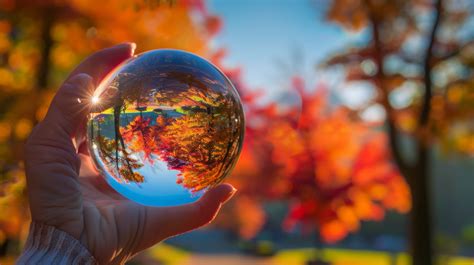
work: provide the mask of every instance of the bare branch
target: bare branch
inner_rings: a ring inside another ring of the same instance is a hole
[[[375,16],[371,11],[370,1],[366,0],[366,5],[369,11],[369,18],[373,37],[374,57],[374,62],[378,69],[374,78],[374,83],[382,95],[382,104],[386,110],[389,141],[394,160],[403,175],[408,178],[409,174],[405,174],[409,171],[409,166],[403,157],[400,148],[399,141],[393,113],[394,111],[389,102],[388,96],[389,92],[384,83],[385,76],[384,63],[384,54],[380,37],[379,28],[379,24]],[[411,180],[407,179],[409,183]]]
[[[465,43],[460,45],[454,49],[450,52],[442,56],[438,57],[433,57],[431,60],[431,67],[433,67],[437,65],[439,63],[448,60],[457,56],[466,48],[472,45],[474,45],[474,41],[469,41]]]
[[[433,56],[433,47],[436,40],[436,36],[439,25],[440,24],[442,8],[442,0],[437,0],[435,4],[435,16],[434,20],[430,34],[429,40],[428,47],[426,51],[424,62],[424,73],[425,89],[425,93],[419,119],[419,127],[423,127],[427,125],[431,109],[432,87],[432,76],[431,78],[432,67],[431,63]]]

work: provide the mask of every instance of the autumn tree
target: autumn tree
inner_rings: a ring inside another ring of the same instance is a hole
[[[366,83],[376,91],[377,97],[359,111],[375,105],[383,108],[385,115],[385,126],[392,156],[398,167],[410,186],[413,205],[410,217],[410,251],[415,265],[433,265],[432,209],[430,189],[430,155],[433,151],[433,143],[439,143],[447,150],[473,154],[472,143],[474,132],[469,116],[473,114],[472,95],[474,36],[468,25],[468,20],[474,10],[470,1],[407,1],[403,0],[387,1],[360,0],[356,1],[333,0],[327,12],[328,20],[339,24],[347,30],[358,31],[364,29],[371,35],[368,41],[362,45],[342,51],[328,60],[326,66],[343,65],[346,70],[346,80]],[[397,94],[411,90],[412,98],[401,105],[394,100]],[[412,144],[409,152],[414,154],[414,159],[408,159],[407,152],[401,145],[402,138],[409,138]]]
[[[101,161],[107,168],[111,170],[110,172],[113,178],[119,182],[130,182],[141,183],[144,181],[144,177],[139,173],[135,171],[144,165],[137,159],[131,157],[130,151],[121,144],[117,142],[117,138],[111,139],[103,135],[102,133],[106,117],[101,117],[97,117],[89,122],[89,137],[93,140],[92,148],[92,152],[99,157]]]
[[[189,86],[185,82],[187,89],[182,89],[165,88],[152,94],[154,99],[158,95],[156,104],[171,102],[175,108],[179,108],[181,114],[176,117],[163,117],[164,113],[159,113],[154,124],[150,124],[150,118],[137,117],[121,131],[126,143],[126,148],[135,153],[143,153],[148,163],[153,163],[153,159],[158,159],[165,162],[170,170],[178,170],[177,183],[194,192],[202,190],[215,185],[228,175],[236,161],[243,135],[243,120],[240,103],[233,98],[230,93],[222,94],[203,84],[199,87]],[[166,94],[166,99],[161,102],[162,94]],[[161,107],[172,107],[164,105]]]
[[[185,50],[207,57],[213,52],[209,47],[209,41],[219,29],[220,19],[208,12],[204,1],[186,1],[162,0],[150,1],[134,0],[104,1],[78,0],[58,1],[0,0],[0,173],[2,202],[6,205],[17,205],[16,209],[25,209],[24,176],[21,161],[23,157],[23,144],[31,129],[44,115],[55,90],[74,66],[92,52],[121,42],[130,41],[137,42],[138,52],[158,48],[173,48]],[[15,218],[12,211],[2,211],[0,226],[1,242],[8,242],[19,237],[26,227],[28,211],[15,211]],[[6,192],[12,189],[16,192]]]
[[[251,238],[260,231],[265,221],[265,213],[262,208],[262,204],[267,201],[284,199],[291,201],[289,213],[282,227],[292,230],[296,224],[302,224],[306,231],[319,231],[318,236],[323,242],[333,243],[358,230],[361,221],[382,220],[387,209],[406,213],[410,208],[409,192],[407,185],[391,161],[386,145],[387,139],[378,131],[376,126],[351,117],[352,113],[348,110],[339,106],[332,106],[327,100],[327,89],[322,85],[312,88],[306,87],[302,78],[294,77],[291,83],[291,89],[302,99],[302,107],[282,108],[281,104],[274,101],[264,105],[258,103],[263,95],[262,91],[251,90],[242,83],[239,69],[224,69],[241,94],[246,110],[247,125],[243,151],[231,179],[239,190],[237,198],[231,202],[235,206],[225,210],[221,215],[219,225],[236,230],[244,238]]]
[[[298,133],[299,139],[303,152],[297,153],[293,172],[289,175],[292,185],[292,196],[298,199],[290,214],[289,222],[292,218],[312,226],[316,223],[321,238],[326,242],[335,242],[343,238],[349,233],[358,231],[361,221],[381,221],[386,210],[396,210],[401,213],[406,212],[410,209],[410,204],[408,187],[391,161],[386,148],[387,139],[372,125],[351,117],[350,113],[347,109],[339,107],[331,107],[327,102],[324,88],[316,89],[312,92],[306,92],[303,80],[295,78],[293,86],[300,93],[303,100],[303,104]],[[285,151],[276,149],[283,156]]]

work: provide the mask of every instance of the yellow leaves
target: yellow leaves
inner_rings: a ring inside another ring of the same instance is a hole
[[[472,132],[470,133],[465,133],[465,134],[458,137],[456,145],[457,145],[457,149],[461,150],[461,152],[462,152],[473,155],[474,153],[474,133]]]
[[[8,59],[9,65],[12,69],[17,70],[28,72],[32,71],[39,59],[39,52],[31,47],[32,43],[25,43],[14,48],[10,51],[10,55]]]
[[[71,68],[75,65],[77,58],[76,54],[68,47],[65,45],[57,45],[53,50],[51,56],[52,56],[52,60],[56,63],[57,67],[59,67],[63,69],[67,69]]]
[[[9,172],[7,178],[8,180],[0,186],[0,213],[5,213],[0,215],[0,233],[9,238],[18,238],[23,235],[22,232],[24,232],[28,222],[29,222],[29,208],[24,206],[26,202],[26,198],[25,194],[26,184],[25,178],[22,170],[18,169]]]
[[[0,68],[0,87],[8,87],[14,84],[14,80],[13,73],[9,70],[5,68]]]
[[[52,37],[54,41],[53,52],[57,53],[52,59],[53,62],[59,66],[65,63],[67,59],[71,60],[69,66],[65,66],[65,69],[70,69],[79,62],[82,58],[95,50],[102,48],[106,45],[105,43],[99,46],[94,42],[95,40],[87,37],[87,30],[86,25],[79,20],[71,20],[54,24],[52,31]],[[66,58],[59,58],[63,52]],[[63,62],[57,62],[58,59]]]
[[[401,110],[396,113],[396,122],[398,126],[402,131],[409,132],[414,132],[416,128],[417,124],[417,120],[413,114],[412,110]]]
[[[447,136],[445,136],[444,143],[446,145],[445,149],[450,150],[457,150],[458,152],[470,155],[474,155],[474,130],[468,126],[458,126],[457,128],[453,128],[449,131]]]
[[[455,84],[449,88],[447,92],[447,96],[448,102],[452,103],[450,104],[455,104],[460,102],[465,92],[465,86],[461,84]]]
[[[455,82],[449,85],[447,89],[447,103],[450,104],[451,108],[460,108],[467,111],[474,101],[474,81],[471,80],[466,82],[464,81]]]
[[[19,139],[26,139],[33,127],[33,124],[31,120],[24,118],[17,120],[15,127],[15,136]]]
[[[40,99],[40,103],[41,103],[38,107],[35,114],[35,118],[39,121],[43,120],[48,110],[50,103],[52,100],[54,96],[54,92],[52,90],[48,90],[41,93],[41,95],[37,97],[35,97]]]
[[[145,8],[140,1],[135,1],[131,2],[127,0],[111,1],[101,1],[100,3],[90,0],[71,0],[70,4],[82,14],[91,20],[93,27],[84,27],[80,35],[83,39],[82,43],[87,39],[101,46],[126,41],[132,41],[137,42],[139,50],[146,50],[160,48],[175,48],[190,51],[202,55],[206,55],[209,35],[207,34],[206,18],[201,23],[191,15],[191,7],[180,2],[172,5],[166,4],[157,5],[152,8]],[[201,13],[197,12],[194,16],[206,16]]]
[[[6,34],[1,34],[0,32],[0,53],[6,53],[11,47],[11,43]]]
[[[69,36],[68,29],[69,24],[65,23],[56,23],[51,30],[51,36],[54,40],[59,42],[63,41]]]
[[[437,96],[432,99],[432,119],[431,126],[433,133],[436,133],[440,140],[443,153],[453,152],[470,155],[474,154],[474,127],[472,121],[472,116],[474,113],[473,105],[474,101],[474,81],[470,80],[459,80],[448,85],[445,97]]]
[[[12,128],[10,123],[5,121],[0,121],[0,142],[7,140],[11,133]]]

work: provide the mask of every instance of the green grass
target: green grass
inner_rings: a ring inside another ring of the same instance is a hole
[[[349,250],[339,249],[326,249],[321,252],[320,257],[324,257],[325,260],[332,262],[333,265],[393,265],[392,260],[396,259],[396,265],[409,265],[409,257],[405,254],[402,253],[396,254],[396,257],[392,257],[388,252],[376,251]],[[314,252],[310,249],[298,249],[294,250],[281,250],[273,259],[273,265],[285,265],[289,264],[296,265],[304,265],[307,260],[314,256]],[[448,259],[444,258],[442,264],[440,261],[440,265],[470,265],[474,264],[474,258],[456,257],[452,257]]]
[[[320,252],[320,257],[324,257],[324,260],[332,262],[332,265],[410,265],[409,258],[406,254],[402,253],[395,254],[397,257],[393,257],[387,252],[380,251],[360,250],[332,249],[325,249]],[[192,260],[192,253],[163,243],[148,250],[147,253],[152,259],[159,261],[164,265],[179,265],[186,264]],[[313,257],[314,253],[312,249],[296,249],[292,250],[281,250],[271,259],[271,265],[305,265],[306,261]],[[474,258],[454,257],[446,258],[439,259],[438,265],[474,265]],[[392,263],[393,258],[396,258],[396,264]]]

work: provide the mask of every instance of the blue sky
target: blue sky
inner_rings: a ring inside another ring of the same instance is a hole
[[[354,41],[357,35],[345,32],[338,26],[324,20],[324,12],[327,7],[327,1],[293,0],[261,0],[257,1],[245,0],[209,0],[208,4],[209,10],[223,18],[224,26],[216,41],[216,45],[226,47],[229,52],[226,63],[232,66],[241,66],[244,70],[244,80],[252,87],[262,87],[268,89],[281,85],[277,77],[285,70],[276,61],[282,61],[287,64],[294,66],[293,55],[297,49],[301,57],[296,63],[298,68],[306,73],[314,72],[315,66],[320,61]]]
[[[359,106],[364,104],[374,96],[374,91],[366,85],[358,83],[344,84],[342,71],[316,70],[319,63],[328,58],[334,53],[342,51],[346,48],[366,41],[367,37],[363,32],[356,33],[343,30],[340,26],[325,20],[325,15],[329,1],[321,0],[215,0],[208,0],[208,7],[211,13],[218,15],[223,19],[223,28],[215,41],[216,47],[225,47],[229,51],[225,63],[229,66],[240,66],[243,70],[243,79],[250,88],[262,88],[266,90],[269,99],[284,99],[291,104],[301,104],[294,91],[289,89],[290,77],[297,73],[303,76],[309,88],[316,83],[322,82],[334,91],[332,98],[335,102],[341,102],[349,106]],[[380,109],[370,112],[367,118],[380,119]]]

